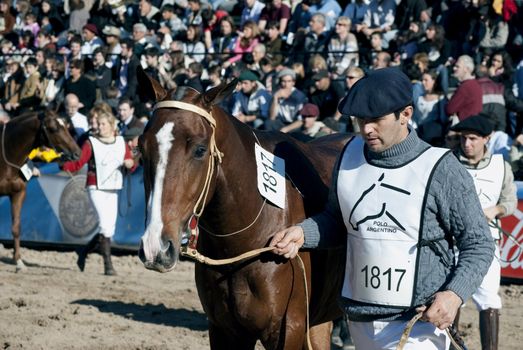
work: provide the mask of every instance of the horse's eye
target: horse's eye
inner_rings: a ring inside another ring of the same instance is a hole
[[[203,145],[198,145],[195,149],[194,153],[194,157],[197,159],[202,159],[207,151],[207,147]]]

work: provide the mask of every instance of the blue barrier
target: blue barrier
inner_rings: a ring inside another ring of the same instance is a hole
[[[55,163],[43,165],[40,169],[42,174],[39,178],[33,177],[27,184],[27,195],[22,209],[21,220],[21,237],[22,245],[29,243],[39,243],[43,245],[54,245],[85,244],[97,231],[98,219],[88,199],[85,189],[85,169],[74,176],[61,172]],[[116,231],[113,240],[115,247],[126,249],[137,249],[144,231],[145,210],[143,180],[143,170],[140,166],[133,174],[124,176],[124,188],[120,191]],[[0,241],[12,241],[11,226],[11,212],[9,198],[5,196],[0,198]]]

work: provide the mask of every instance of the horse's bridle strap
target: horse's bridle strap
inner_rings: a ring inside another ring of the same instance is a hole
[[[189,103],[179,101],[170,100],[166,101],[162,101],[155,104],[153,108],[153,112],[160,108],[176,108],[193,112],[205,118],[212,126],[216,127],[216,122],[212,115],[204,109]]]

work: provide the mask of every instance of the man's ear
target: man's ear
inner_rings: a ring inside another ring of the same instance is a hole
[[[406,107],[400,112],[400,121],[402,125],[408,124],[408,123],[411,119],[413,115],[413,106],[410,105]]]

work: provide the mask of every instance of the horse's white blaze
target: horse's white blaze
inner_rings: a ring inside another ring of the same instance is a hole
[[[158,147],[159,160],[157,165],[156,174],[154,185],[150,194],[147,206],[148,216],[147,228],[142,238],[144,253],[147,261],[153,261],[159,252],[168,248],[163,245],[161,238],[162,228],[163,230],[161,199],[162,201],[163,185],[168,159],[168,155],[171,148],[174,137],[172,133],[174,126],[174,122],[168,122],[157,132],[156,136]]]

